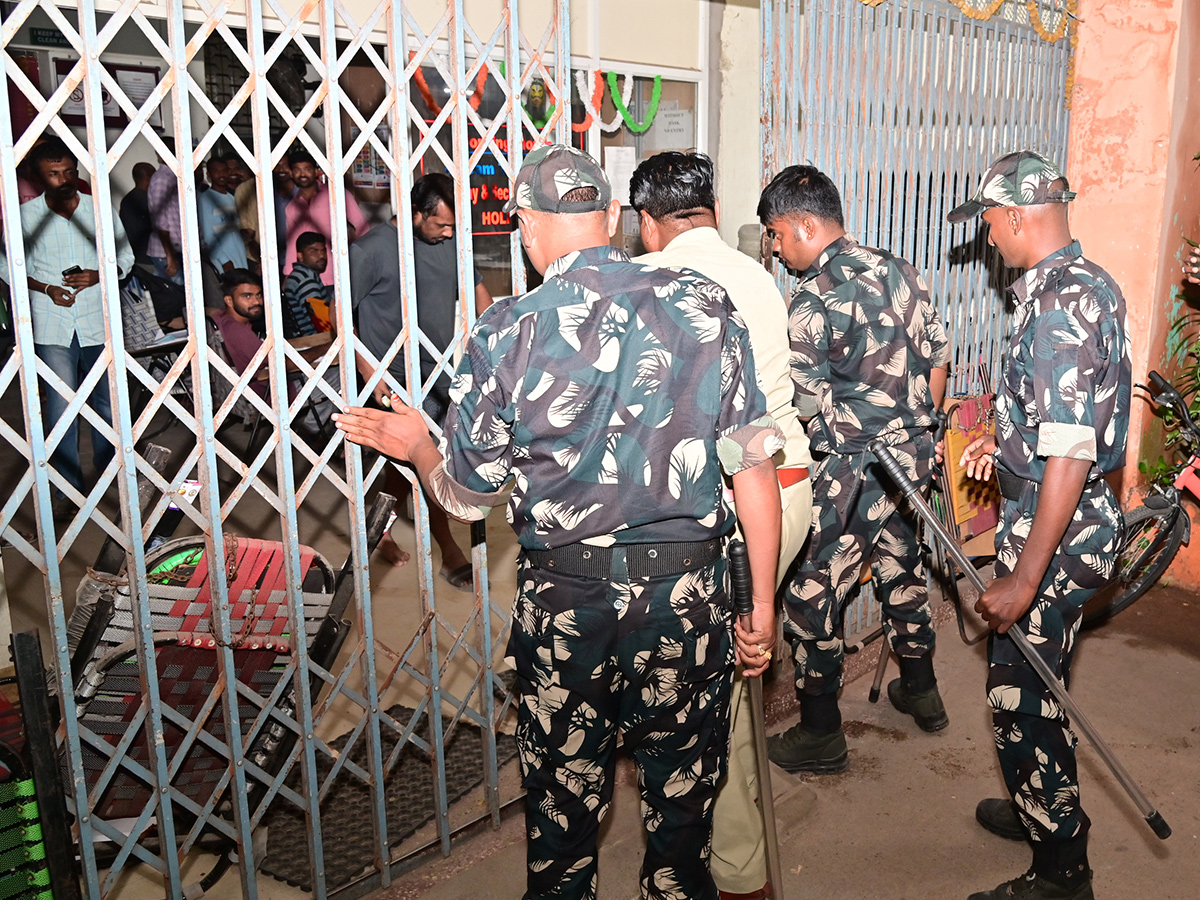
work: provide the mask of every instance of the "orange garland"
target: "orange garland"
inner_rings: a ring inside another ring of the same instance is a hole
[[[413,79],[423,100],[435,118],[442,112],[443,107],[435,102],[420,65],[414,72]],[[473,109],[477,111],[481,103],[488,72],[487,65],[483,64],[476,77],[474,90],[468,101]],[[415,57],[415,53],[410,53],[410,63]]]
[[[598,69],[594,74],[594,87],[592,101],[592,108],[599,109],[603,98],[604,86],[604,80]],[[591,113],[589,111],[583,122],[578,124],[572,123],[572,132],[581,133],[587,131],[592,126],[593,120]]]

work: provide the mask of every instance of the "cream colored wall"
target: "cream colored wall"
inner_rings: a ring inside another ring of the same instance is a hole
[[[695,69],[700,66],[700,13],[707,0],[585,0],[599,5],[600,14],[599,31],[600,55],[606,59],[644,63],[680,68]]]
[[[719,127],[711,142],[716,168],[718,194],[722,209],[720,233],[727,242],[736,245],[738,226],[758,221],[755,212],[760,191],[762,146],[759,127],[759,83],[762,54],[758,2],[748,3],[731,0],[724,8],[720,37],[720,60],[713,60],[720,70]]]

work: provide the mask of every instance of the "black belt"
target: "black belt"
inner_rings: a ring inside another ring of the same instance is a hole
[[[995,467],[995,471],[999,485],[1001,494],[1007,501],[1020,501],[1026,483],[1036,483],[1018,476],[999,467]]]
[[[629,544],[604,547],[580,543],[571,544],[549,550],[523,550],[524,556],[534,568],[545,569],[573,576],[608,580],[612,573],[614,554],[623,550],[629,578],[641,578],[674,575],[705,567],[720,557],[722,544],[720,539],[714,538],[706,541],[688,542],[666,542],[651,544]]]

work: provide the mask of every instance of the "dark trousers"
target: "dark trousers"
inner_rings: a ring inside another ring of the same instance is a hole
[[[1009,638],[995,634],[989,645],[988,703],[992,706],[995,742],[1006,785],[1035,844],[1077,841],[1085,845],[1090,822],[1080,803],[1075,751],[1077,741],[1064,711]],[[1118,505],[1108,486],[1101,480],[1086,487],[1079,508],[1050,564],[1032,608],[1018,621],[1040,656],[1061,679],[1067,680],[1084,603],[1106,582],[1111,573],[1123,526]],[[1038,485],[1027,481],[1019,501],[1006,501],[997,533],[997,578],[1011,573],[1029,535],[1036,507]]]
[[[729,699],[733,671],[732,614],[726,591],[724,560],[685,575],[632,579],[624,575],[624,555],[617,549],[611,580],[587,579],[534,568],[522,557],[509,652],[514,658],[521,691],[517,737],[526,796],[528,875],[526,898],[595,898],[597,834],[612,797],[618,728],[638,768],[647,843],[641,878],[646,897],[716,900],[717,893],[708,868],[713,800],[725,771],[729,737]]]
[[[885,628],[897,656],[913,657],[931,653],[935,642],[914,511],[904,504],[900,491],[869,453],[867,457],[828,455],[819,461],[813,475],[813,526],[795,576],[786,589],[784,632],[793,650],[796,689],[811,695],[836,693],[841,685],[844,646],[836,631],[844,609],[858,583],[863,562],[870,557],[874,583],[883,609]],[[932,471],[933,441],[924,439],[920,441],[891,448],[910,478],[923,487],[927,485]]]

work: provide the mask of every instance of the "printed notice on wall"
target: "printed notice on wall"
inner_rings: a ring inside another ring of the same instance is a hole
[[[632,147],[607,147],[604,152],[604,168],[613,190],[613,198],[619,200],[622,206],[630,206],[629,186],[630,180],[636,167],[636,149]]]

